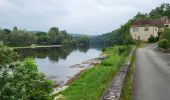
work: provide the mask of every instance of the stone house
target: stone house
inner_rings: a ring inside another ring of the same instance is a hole
[[[170,28],[170,19],[167,17],[161,17],[163,18],[155,19],[138,19],[131,25],[130,29],[130,33],[133,39],[136,40],[148,41],[148,39],[151,35],[157,38],[159,38],[160,34],[163,32],[164,32],[165,27],[166,27]]]

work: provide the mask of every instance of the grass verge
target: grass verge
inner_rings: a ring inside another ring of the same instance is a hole
[[[133,88],[133,77],[135,70],[135,61],[136,57],[135,59],[136,49],[135,51],[131,59],[132,59],[131,62],[130,67],[128,71],[127,76],[126,76],[123,88],[121,96],[121,99],[119,100],[132,100]]]
[[[127,74],[124,84],[121,96],[121,99],[119,100],[132,100],[133,90],[133,78],[135,71],[135,69],[136,65],[135,67],[136,55],[136,51],[139,47],[140,48],[144,47],[148,45],[148,43],[145,43],[141,42],[137,47],[137,48],[134,53],[131,59],[131,62],[130,67]]]
[[[71,84],[67,89],[60,93],[61,96],[62,94],[62,100],[99,100],[101,96],[105,90],[116,73],[117,72],[119,71],[120,67],[127,57],[132,48],[132,46],[116,46],[114,47],[105,49],[104,53],[108,55],[108,57],[98,65],[95,67],[88,69],[84,71],[78,76],[76,80],[71,83]]]

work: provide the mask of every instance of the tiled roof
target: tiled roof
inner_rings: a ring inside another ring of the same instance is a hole
[[[137,19],[132,25],[131,27],[140,26],[152,26],[163,27],[164,26],[164,22],[160,19]]]

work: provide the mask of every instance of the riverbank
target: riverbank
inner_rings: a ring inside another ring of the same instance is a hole
[[[44,48],[57,47],[62,47],[62,45],[34,45],[30,46],[26,46],[16,47],[11,47],[9,48],[15,49],[19,49],[32,48]]]
[[[104,52],[104,54],[106,54],[109,56],[99,64],[97,66],[84,70],[71,84],[67,89],[63,91],[59,94],[59,98],[64,98],[64,100],[82,100],[80,99],[87,100],[85,99],[91,100],[95,100],[100,98],[100,97],[103,93],[112,79],[115,74],[119,71],[120,67],[124,61],[127,57],[132,48],[132,46],[115,46],[117,47],[107,48]]]
[[[99,57],[92,59],[87,60],[78,64],[72,66],[69,68],[80,68],[80,71],[72,77],[70,77],[70,79],[64,84],[56,84],[54,85],[55,91],[54,90],[53,94],[57,94],[62,91],[66,89],[72,82],[76,80],[81,73],[87,69],[94,67],[98,64],[100,64],[102,60],[106,59],[107,57],[107,55],[102,53],[102,54],[99,55]]]

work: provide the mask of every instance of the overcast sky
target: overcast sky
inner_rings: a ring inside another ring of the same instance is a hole
[[[70,33],[76,33],[92,35],[101,34],[112,31],[117,28],[122,24],[124,24],[127,20],[131,18],[139,12],[147,13],[154,8],[160,5],[161,3],[166,2],[170,2],[170,0],[0,0],[0,27],[3,28],[10,28],[10,30],[13,26],[17,26],[18,28],[25,29],[31,31],[48,31],[49,28],[53,26],[58,27],[62,30],[66,30]]]

